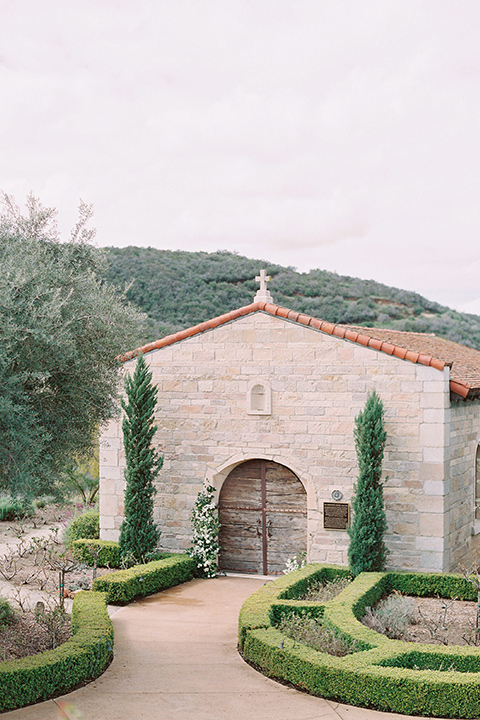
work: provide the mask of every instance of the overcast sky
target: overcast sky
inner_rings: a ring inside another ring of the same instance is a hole
[[[166,249],[207,250],[226,249],[305,270],[323,268],[420,292],[429,298],[463,310],[480,313],[479,249],[480,217],[480,0],[134,0],[0,0],[0,188],[22,202],[30,190],[47,205],[58,208],[60,225],[65,234],[74,223],[79,198],[94,204],[98,245],[140,245]]]

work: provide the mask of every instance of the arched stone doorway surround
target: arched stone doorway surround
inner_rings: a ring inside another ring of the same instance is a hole
[[[226,479],[230,477],[230,484],[224,488],[230,494],[233,478],[242,474],[242,466],[249,470],[261,465],[270,477],[284,473],[294,485],[298,483],[296,492],[304,497],[305,506],[299,497],[300,505],[306,509],[306,516],[305,539],[302,546],[307,548],[307,556],[313,537],[313,529],[318,517],[317,502],[317,496],[311,475],[300,468],[288,457],[276,454],[248,453],[239,453],[232,457],[217,468],[209,470],[206,480],[216,489],[216,502],[220,502],[222,489]],[[279,565],[279,560],[275,561],[271,552],[267,570],[266,552],[265,547],[263,561],[255,572],[262,574],[269,573],[278,574],[283,569],[284,564]],[[274,528],[282,520],[284,525],[288,523],[288,519],[293,520],[297,511],[289,512],[288,508],[277,512],[284,514],[276,514],[274,522]],[[259,517],[255,522],[259,524],[258,532],[256,526],[250,528],[250,532],[261,537],[262,526]],[[298,548],[293,545],[288,556],[292,556],[298,552]],[[268,538],[275,538],[277,534],[272,530]],[[225,569],[233,571],[234,567],[229,567],[227,561]],[[222,559],[225,561],[225,552]]]

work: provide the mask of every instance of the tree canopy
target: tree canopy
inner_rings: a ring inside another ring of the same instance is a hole
[[[80,203],[79,218],[68,242],[61,242],[56,223],[56,211],[45,207],[32,195],[28,197],[24,215],[9,196],[4,195],[0,227],[0,488],[14,493],[43,492],[49,490],[74,455],[81,456],[90,451],[99,426],[110,418],[117,408],[118,355],[126,348],[136,345],[143,332],[144,316],[98,275],[106,257],[91,243],[95,232],[87,227],[92,214],[91,206]]]

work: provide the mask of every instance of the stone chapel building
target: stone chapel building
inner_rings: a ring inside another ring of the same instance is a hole
[[[480,512],[475,501],[480,500],[480,351],[431,335],[383,329],[336,325],[274,305],[266,284],[265,271],[260,274],[261,287],[253,303],[134,350],[125,356],[124,372],[133,372],[137,355],[143,353],[158,387],[156,444],[164,456],[164,465],[157,480],[155,518],[161,531],[161,547],[167,550],[182,551],[191,543],[190,511],[205,481],[216,487],[221,525],[221,566],[224,570],[264,574],[281,573],[288,558],[306,549],[310,561],[347,564],[348,536],[345,529],[357,470],[353,433],[355,417],[364,406],[368,391],[376,389],[384,404],[387,439],[383,468],[385,505],[388,523],[389,568],[433,571],[454,570],[477,554],[480,537]],[[100,522],[102,539],[117,540],[122,519],[124,486],[124,458],[120,420],[113,420],[102,434],[100,445]]]

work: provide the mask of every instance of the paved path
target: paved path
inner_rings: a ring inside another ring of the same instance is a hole
[[[3,720],[172,720],[392,720],[405,716],[370,711],[339,704],[310,696],[267,679],[245,663],[237,653],[236,642],[238,614],[243,601],[265,581],[260,579],[226,577],[213,580],[195,580],[118,610],[112,618],[115,628],[115,657],[107,671],[94,682],[66,696],[1,715]]]

